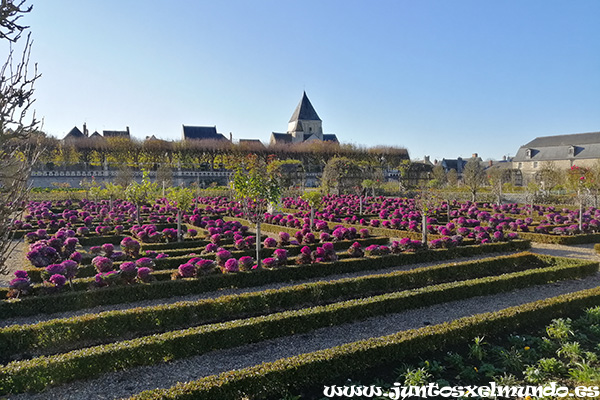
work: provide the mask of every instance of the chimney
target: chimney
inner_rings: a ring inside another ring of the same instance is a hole
[[[478,153],[473,153],[472,156],[472,158],[478,158]]]
[[[430,163],[430,156],[424,156],[424,159],[425,163]]]
[[[232,136],[232,132],[229,133],[230,141],[231,142],[233,142]]]
[[[503,161],[507,161],[507,157],[505,154],[503,157]]]
[[[434,161],[434,165],[438,165],[439,162],[436,158]]]
[[[127,135],[130,136],[130,130],[128,126],[126,128]]]
[[[87,127],[85,122],[84,121],[83,128],[83,135],[86,137],[88,137],[88,132]]]
[[[493,164],[493,160],[489,160],[489,166],[490,168]]]

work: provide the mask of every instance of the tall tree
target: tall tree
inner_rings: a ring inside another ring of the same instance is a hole
[[[40,76],[35,65],[31,74],[29,64],[32,40],[30,32],[27,32],[29,27],[21,24],[21,18],[32,11],[32,5],[26,5],[26,0],[2,0],[0,7],[0,41],[7,42],[9,50],[4,63],[0,68],[0,238],[0,273],[7,273],[8,269],[6,262],[17,243],[12,240],[13,236],[14,220],[21,216],[23,205],[28,196],[31,167],[40,155],[34,139],[34,133],[40,125],[31,109],[34,102],[34,85]],[[14,53],[17,45],[23,45],[19,56]],[[28,34],[23,38],[24,33]]]
[[[485,185],[486,181],[486,176],[484,170],[477,158],[471,158],[467,163],[463,171],[463,180],[464,184],[468,187],[471,193],[472,201],[476,201],[476,197],[479,190]]]

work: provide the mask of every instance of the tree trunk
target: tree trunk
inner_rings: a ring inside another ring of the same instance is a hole
[[[427,245],[427,216],[425,212],[423,212],[422,215],[422,241],[423,245]]]
[[[182,241],[182,237],[181,222],[181,210],[178,210],[177,217],[177,241],[180,242]]]
[[[261,259],[260,253],[261,249],[261,224],[259,220],[256,224],[256,258],[258,269],[261,269],[262,264]]]
[[[580,190],[578,190],[579,204],[579,231],[582,232],[582,223],[583,205],[583,197],[580,192]]]
[[[139,225],[141,225],[140,214],[140,203],[136,203],[136,219]]]
[[[310,228],[312,232],[314,229],[314,220],[315,212],[314,207],[311,206],[310,223]]]
[[[362,212],[363,207],[363,199],[361,195],[359,198],[359,215],[361,215],[362,217],[363,211]]]

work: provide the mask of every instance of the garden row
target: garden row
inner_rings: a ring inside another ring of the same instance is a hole
[[[586,308],[595,307],[600,301],[600,288],[594,288],[488,313],[463,318],[447,323],[400,332],[391,335],[363,340],[324,350],[299,355],[242,369],[229,371],[190,382],[180,383],[171,388],[150,390],[130,397],[131,400],[188,399],[244,398],[263,399],[280,399],[282,395],[321,391],[324,384],[348,385],[348,377],[359,377],[374,369],[396,365],[401,360],[414,360],[470,342],[474,337],[493,336],[515,332],[528,333],[556,318],[577,316],[582,314]]]
[[[525,250],[529,247],[529,241],[511,241],[484,245],[462,246],[446,249],[431,250],[420,252],[409,252],[384,256],[341,259],[334,262],[326,262],[315,264],[287,266],[282,268],[225,274],[213,274],[201,276],[197,279],[162,280],[149,284],[115,286],[86,291],[82,290],[89,284],[89,280],[73,280],[80,290],[62,292],[51,295],[51,301],[47,295],[23,297],[17,301],[11,300],[0,300],[0,318],[85,309],[100,305],[116,304],[147,299],[165,298],[206,292],[231,287],[252,287],[278,282],[289,282],[360,271],[369,271],[427,262],[440,261],[476,255]],[[160,260],[175,266],[186,260],[173,257]],[[164,271],[165,276],[169,276],[175,271]]]
[[[2,342],[10,343],[2,351],[13,356],[28,352],[53,353],[63,349],[76,348],[67,352],[10,362],[0,368],[0,394],[45,390],[48,386],[64,384],[78,379],[87,379],[112,371],[127,369],[142,365],[152,365],[212,351],[310,331],[320,328],[431,305],[566,279],[580,278],[598,272],[598,263],[522,254],[507,257],[418,269],[413,271],[302,285],[281,289],[220,298],[192,303],[179,303],[166,308],[154,307],[50,321],[28,326],[15,326],[1,329]],[[501,318],[490,318],[487,323],[473,317],[476,329],[470,323],[451,323],[459,332],[432,326],[432,336],[423,335],[421,331],[400,333],[388,341],[375,339],[344,347],[343,355],[337,347],[318,354],[324,354],[329,371],[324,376],[321,367],[304,365],[307,359],[314,363],[313,355],[298,356],[295,364],[299,369],[295,371],[280,368],[282,361],[273,364],[279,373],[267,366],[259,373],[246,374],[249,369],[229,376],[237,377],[224,386],[220,378],[209,378],[219,386],[191,383],[192,391],[227,390],[219,394],[211,391],[207,398],[240,398],[239,386],[229,386],[238,381],[238,376],[253,380],[244,390],[257,390],[274,376],[289,380],[294,373],[301,374],[295,385],[307,385],[317,377],[338,379],[340,373],[353,372],[360,366],[367,367],[399,354],[395,346],[410,336],[416,342],[404,350],[419,351],[424,345],[430,349],[478,329],[487,329],[493,333],[507,322]],[[362,358],[351,360],[352,367],[344,366],[355,354],[347,348],[369,353],[367,364]],[[90,347],[77,348],[97,340],[105,341],[119,341]],[[163,330],[163,333],[129,338]],[[386,350],[374,357],[382,345]]]

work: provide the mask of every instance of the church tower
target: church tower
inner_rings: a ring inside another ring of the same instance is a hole
[[[322,120],[319,117],[307,96],[305,92],[303,92],[303,96],[289,121],[287,133],[293,136],[292,142],[294,143],[312,140],[323,140]]]

